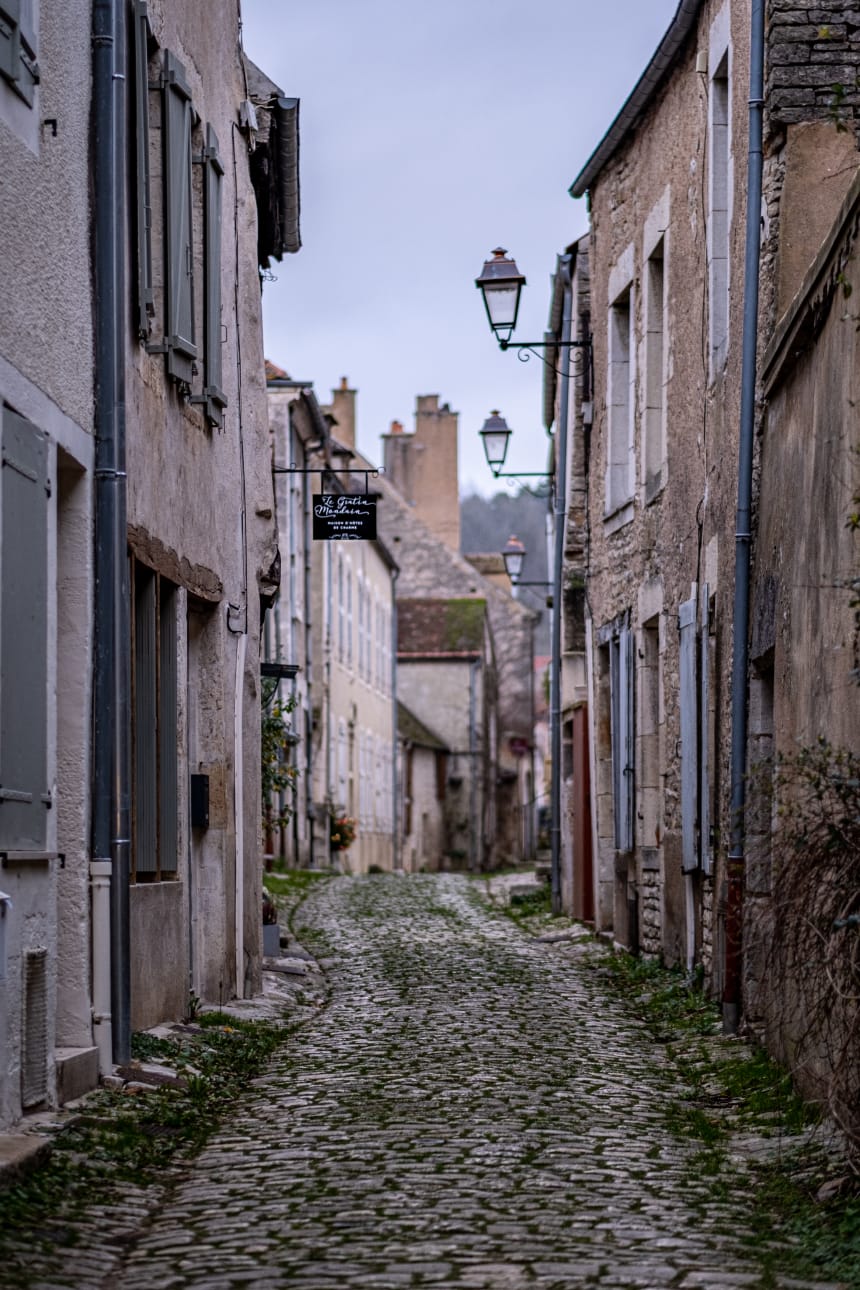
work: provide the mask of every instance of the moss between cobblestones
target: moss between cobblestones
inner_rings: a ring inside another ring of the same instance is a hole
[[[161,1184],[204,1143],[227,1108],[262,1069],[268,1057],[293,1028],[268,1022],[240,1020],[221,1013],[209,1013],[168,1039],[146,1033],[133,1036],[132,1053],[137,1060],[162,1063],[177,1071],[179,1082],[144,1092],[102,1089],[86,1098],[67,1125],[58,1130],[47,1161],[0,1191],[0,1285],[23,1290],[32,1280],[43,1281],[43,1273],[33,1274],[29,1268],[32,1249],[60,1251],[80,1240],[73,1223],[98,1197],[101,1206],[127,1205],[129,1183],[138,1189]]]
[[[780,1250],[780,1270],[784,1271],[787,1257],[796,1278],[835,1279],[847,1288],[860,1287],[860,1189],[848,1178],[840,1192],[824,1203],[816,1198],[822,1185],[838,1171],[844,1174],[845,1164],[813,1132],[820,1121],[819,1111],[797,1096],[788,1073],[761,1050],[722,1036],[718,1006],[678,973],[621,952],[592,958],[592,966],[648,1025],[681,1075],[686,1087],[684,1098],[668,1101],[666,1113],[668,1127],[678,1135],[699,1139],[704,1147],[691,1161],[691,1176],[710,1179],[708,1203],[744,1201],[746,1217],[767,1273],[767,1246],[777,1231],[792,1243],[792,1251]],[[775,1159],[748,1159],[746,1177],[730,1159],[733,1141],[742,1136],[779,1137],[780,1149]]]

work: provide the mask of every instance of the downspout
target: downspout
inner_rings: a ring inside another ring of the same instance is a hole
[[[94,1032],[102,1072],[130,1059],[129,866],[130,836],[128,721],[129,693],[129,648],[127,568],[123,320],[125,316],[124,261],[125,195],[125,7],[122,0],[93,0],[94,269],[96,386],[95,393],[95,594],[93,707],[93,821],[92,825],[93,1009]],[[109,882],[109,899],[105,899],[105,882]]]
[[[392,867],[396,870],[401,867],[400,828],[401,816],[399,807],[397,762],[398,744],[398,706],[397,683],[397,609],[396,586],[400,570],[395,569],[391,571],[392,589],[392,611],[390,637],[391,641],[391,683],[392,705],[392,822],[393,846]]]
[[[243,700],[245,664],[248,638],[245,631],[236,634],[237,649],[234,700],[234,803],[235,825],[235,892],[234,913],[236,977],[236,998],[244,998],[245,971],[244,924],[244,777]]]
[[[315,827],[315,817],[313,807],[313,756],[312,752],[313,730],[312,720],[313,706],[313,675],[311,664],[313,639],[312,630],[312,610],[311,529],[310,476],[304,475],[303,480],[303,560],[305,643],[304,660],[306,680],[305,761],[305,810],[310,823],[309,862],[311,869],[316,866],[315,853],[316,846]],[[303,464],[307,465],[307,455],[303,448]]]
[[[471,827],[470,850],[470,868],[474,873],[479,867],[479,843],[484,841],[477,813],[477,743],[475,723],[476,719],[476,686],[477,670],[480,665],[480,659],[470,662],[469,699],[469,753],[470,775],[470,811]]]
[[[562,327],[560,342],[561,379],[559,394],[559,423],[556,441],[554,484],[554,540],[550,710],[551,732],[551,867],[552,909],[555,914],[561,913],[561,812],[562,744],[561,677],[563,565],[565,538],[569,386],[572,322],[571,255],[559,256],[558,273],[562,275],[564,287]]]
[[[750,605],[751,529],[752,476],[755,422],[756,371],[761,223],[764,45],[764,0],[752,0],[750,53],[749,137],[739,456],[735,560],[735,574],[731,702],[732,716],[731,757],[731,831],[727,870],[727,894],[723,1001],[723,1028],[726,1033],[736,1033],[739,1024],[742,994],[743,890],[745,867],[745,799],[746,781],[748,636]]]

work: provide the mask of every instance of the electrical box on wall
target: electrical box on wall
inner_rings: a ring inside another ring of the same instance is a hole
[[[190,778],[190,811],[192,828],[205,829],[209,828],[209,776],[205,774],[192,774]]]

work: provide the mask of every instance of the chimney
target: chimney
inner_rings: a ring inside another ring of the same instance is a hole
[[[348,378],[344,376],[340,380],[339,386],[333,390],[331,404],[321,405],[322,411],[333,417],[336,423],[333,429],[334,438],[344,446],[352,449],[356,449],[356,399],[357,391],[349,386]]]

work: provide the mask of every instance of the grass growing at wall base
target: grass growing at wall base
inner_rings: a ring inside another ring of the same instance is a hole
[[[762,1050],[722,1035],[718,1006],[678,973],[622,952],[592,958],[592,967],[637,1016],[643,1019],[682,1077],[684,1094],[666,1103],[666,1125],[675,1135],[696,1140],[702,1145],[691,1161],[691,1173],[709,1180],[713,1201],[737,1201],[755,1238],[765,1268],[778,1257],[767,1252],[775,1232],[791,1246],[779,1254],[779,1270],[809,1281],[835,1280],[851,1290],[860,1286],[860,1189],[820,1124],[820,1112],[796,1095],[789,1074]],[[742,1168],[732,1158],[733,1144],[741,1140],[779,1148],[745,1161]]]

